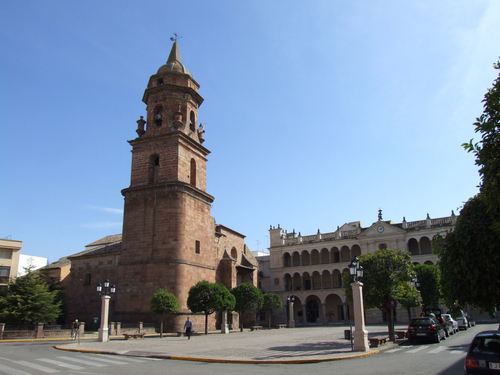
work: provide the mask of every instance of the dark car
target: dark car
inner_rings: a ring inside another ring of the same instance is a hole
[[[409,343],[412,344],[418,340],[430,340],[434,342],[439,343],[441,339],[445,339],[446,335],[445,331],[443,327],[435,318],[431,317],[423,317],[419,318],[412,319],[409,325],[408,329],[408,333]]]
[[[496,331],[484,331],[475,336],[468,350],[465,363],[465,374],[500,374],[500,332]]]

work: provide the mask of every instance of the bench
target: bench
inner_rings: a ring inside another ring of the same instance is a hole
[[[252,326],[251,329],[251,331],[263,329],[263,326]]]
[[[281,328],[287,328],[287,324],[278,324],[277,323],[276,328],[280,329]]]
[[[370,347],[377,347],[384,344],[388,341],[389,338],[385,336],[376,336],[378,337],[374,337],[368,338],[370,345]]]
[[[145,333],[125,333],[124,335],[123,333],[125,340],[131,339],[129,338],[135,338],[133,339],[139,338],[143,339],[145,335]]]

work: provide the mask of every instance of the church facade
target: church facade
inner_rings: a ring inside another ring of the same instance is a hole
[[[143,97],[147,115],[137,121],[137,137],[129,142],[132,148],[132,160],[130,186],[122,190],[124,201],[123,231],[121,235],[108,236],[88,245],[84,251],[69,257],[71,261],[71,270],[67,296],[68,318],[92,322],[100,310],[100,299],[95,289],[96,284],[107,279],[117,286],[117,294],[111,298],[110,319],[123,322],[151,322],[157,319],[150,313],[150,300],[160,287],[172,293],[179,299],[180,312],[169,317],[168,329],[181,329],[187,313],[193,318],[196,326],[201,317],[191,315],[186,303],[189,289],[199,281],[220,282],[230,289],[243,282],[257,283],[257,263],[244,242],[245,236],[230,228],[217,224],[210,211],[214,197],[207,192],[207,162],[210,151],[204,146],[205,131],[198,118],[198,109],[204,100],[198,92],[199,85],[182,62],[177,42],[174,42],[168,60],[150,78]],[[215,320],[212,316],[210,324],[215,329]]]
[[[397,249],[410,251],[413,264],[437,264],[437,256],[432,253],[432,240],[435,235],[443,235],[454,228],[456,217],[453,212],[449,217],[431,219],[428,214],[425,220],[407,222],[404,218],[400,224],[382,220],[381,210],[378,220],[368,227],[363,227],[359,221],[347,223],[339,227],[333,232],[323,233],[319,231],[315,234],[304,236],[294,230],[289,232],[279,226],[269,228],[270,238],[269,256],[259,257],[259,283],[265,291],[270,291],[280,294],[286,307],[288,297],[294,296],[294,319],[297,324],[326,324],[343,322],[349,319],[352,308],[347,302],[342,279],[343,274],[349,273],[348,266],[353,257],[374,252],[379,249]],[[386,319],[378,309],[369,309],[365,311],[367,323],[381,323]],[[396,311],[397,321],[407,322],[407,311],[400,307]],[[274,316],[277,323],[287,322],[286,308]]]

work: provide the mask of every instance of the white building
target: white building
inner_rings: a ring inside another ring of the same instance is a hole
[[[432,240],[435,235],[450,231],[456,223],[456,217],[452,211],[452,216],[434,219],[428,217],[423,220],[408,222],[404,219],[400,224],[382,220],[381,210],[379,212],[379,220],[364,228],[359,221],[346,223],[333,232],[325,233],[318,232],[312,235],[302,235],[294,231],[290,233],[279,226],[270,228],[270,256],[256,257],[259,262],[259,284],[265,292],[270,291],[280,294],[286,307],[287,296],[295,295],[294,317],[297,324],[323,324],[341,322],[349,317],[349,308],[342,283],[342,275],[348,271],[348,265],[353,257],[368,253],[372,253],[379,249],[398,249],[410,251],[414,263],[436,264],[437,256],[432,253]],[[367,323],[383,322],[384,318],[379,309],[370,309],[366,311]],[[407,321],[407,312],[399,309],[395,312],[399,321]],[[276,317],[277,323],[287,322],[285,308]]]

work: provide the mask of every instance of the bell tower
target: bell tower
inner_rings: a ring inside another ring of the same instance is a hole
[[[150,78],[143,97],[146,108],[147,118],[137,120],[137,137],[129,142],[132,147],[132,161],[130,187],[122,190],[124,198],[124,211],[122,249],[119,261],[119,281],[125,297],[117,299],[116,314],[122,319],[129,321],[136,319],[150,322],[150,300],[157,289],[162,288],[174,293],[178,299],[181,312],[188,312],[186,304],[189,288],[200,280],[215,281],[216,252],[215,247],[215,222],[211,215],[211,204],[214,198],[206,192],[206,171],[207,155],[211,152],[203,146],[204,138],[203,125],[198,122],[198,109],[204,100],[198,92],[199,85],[182,62],[177,42],[174,42],[166,64],[162,65]],[[176,316],[171,323],[175,327],[183,324],[184,317]]]

